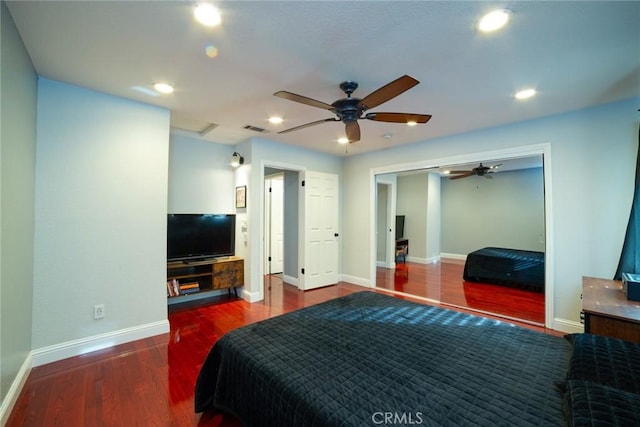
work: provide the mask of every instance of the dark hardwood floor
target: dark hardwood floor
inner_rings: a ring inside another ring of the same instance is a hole
[[[543,293],[492,284],[468,282],[463,280],[464,261],[454,260],[448,260],[429,264],[405,263],[398,263],[395,269],[377,268],[376,287],[426,298],[447,306],[464,308],[476,311],[483,314],[493,314],[512,320],[517,320],[544,327],[545,315],[545,297]]]
[[[365,288],[345,283],[305,292],[283,282],[276,276],[268,276],[265,280],[265,301],[251,304],[243,300],[226,298],[201,306],[171,310],[169,317],[171,332],[167,334],[145,339],[38,367],[32,370],[6,426],[206,426],[235,427],[241,424],[232,417],[214,413],[195,414],[193,408],[194,385],[200,368],[212,344],[225,333],[235,328],[300,308],[359,291]],[[396,273],[406,277],[400,281],[404,292],[434,272],[422,271],[417,264],[407,264]],[[560,333],[527,324],[520,325],[528,328],[560,335]],[[441,274],[440,290],[447,285],[446,274]],[[384,275],[393,274],[394,284],[396,272],[379,272]],[[399,295],[404,299],[416,300],[408,295]],[[389,292],[379,288],[378,292]]]

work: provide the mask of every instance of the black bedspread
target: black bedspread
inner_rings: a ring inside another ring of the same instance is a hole
[[[464,280],[477,282],[490,283],[520,288],[544,293],[545,274],[544,253],[542,252],[491,247],[487,247],[468,254],[465,264],[463,275]]]
[[[343,297],[240,328],[225,335],[214,345],[201,369],[196,385],[195,404],[196,413],[213,408],[235,414],[247,426],[354,426],[381,425],[380,419],[394,420],[394,425],[461,426],[550,426],[563,424],[561,397],[553,382],[564,379],[571,346],[562,338],[543,334],[497,321],[365,291]]]

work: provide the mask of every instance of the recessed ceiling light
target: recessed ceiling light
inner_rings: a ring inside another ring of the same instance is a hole
[[[170,94],[174,92],[174,87],[166,83],[155,83],[154,85],[154,89],[159,92],[165,94]]]
[[[409,126],[416,126],[417,124],[417,122],[415,121],[408,121],[407,124]]]
[[[521,100],[527,99],[533,97],[536,93],[535,89],[530,88],[517,92],[514,96],[515,98]]]
[[[490,12],[486,14],[479,20],[478,25],[478,29],[483,32],[491,32],[500,29],[506,25],[510,17],[510,11],[506,9],[501,9]]]
[[[222,19],[218,9],[211,4],[207,3],[200,3],[195,7],[194,12],[194,16],[197,21],[206,26],[213,27],[218,25],[221,23]]]
[[[348,138],[344,137],[342,137],[338,139],[338,143],[343,144],[347,144],[349,142]]]
[[[275,124],[280,124],[283,122],[283,118],[279,116],[272,116],[268,119],[270,123]]]

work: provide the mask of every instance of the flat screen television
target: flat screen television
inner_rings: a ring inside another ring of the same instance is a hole
[[[203,259],[235,255],[235,214],[169,214],[167,224],[167,258],[170,261]]]
[[[403,215],[397,215],[396,218],[396,228],[395,226],[396,240],[398,240],[404,237],[404,230],[405,216]]]

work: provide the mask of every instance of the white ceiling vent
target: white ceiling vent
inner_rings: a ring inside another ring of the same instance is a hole
[[[269,133],[269,130],[255,126],[250,125],[246,125],[242,128],[244,129],[254,131],[260,133]]]

